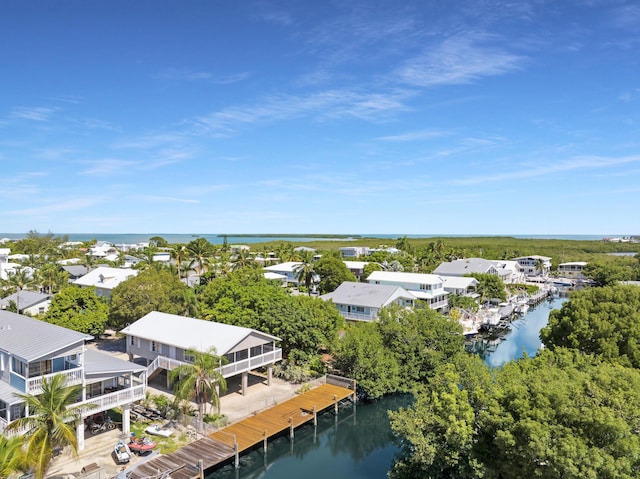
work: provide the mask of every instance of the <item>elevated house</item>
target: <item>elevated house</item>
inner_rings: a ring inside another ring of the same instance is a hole
[[[346,320],[361,321],[376,321],[381,309],[392,304],[396,304],[402,307],[413,307],[417,298],[411,293],[399,286],[352,282],[344,282],[334,291],[320,297],[327,301],[332,301],[340,313]]]
[[[404,289],[420,300],[426,302],[432,310],[442,310],[447,308],[447,293],[444,288],[444,282],[443,277],[433,274],[424,274],[403,272],[381,271],[373,271],[367,278],[367,282],[372,284],[398,286]]]
[[[365,256],[369,254],[370,248],[365,246],[349,246],[345,247],[340,247],[339,250],[344,258],[357,258],[360,256]]]
[[[193,361],[187,350],[194,349],[201,352],[207,352],[214,347],[217,355],[226,358],[226,363],[220,365],[219,371],[224,378],[241,375],[242,395],[246,394],[249,372],[258,368],[267,367],[267,384],[271,384],[273,365],[282,359],[282,350],[275,345],[280,339],[263,332],[247,328],[204,320],[153,311],[120,331],[126,336],[126,350],[132,362],[135,358],[144,358],[147,363],[147,378],[159,373],[172,370],[179,366]]]
[[[110,297],[112,290],[121,283],[130,278],[137,276],[138,270],[123,268],[99,267],[91,271],[74,281],[73,284],[83,287],[94,287],[97,296]]]
[[[59,374],[64,376],[67,386],[81,385],[81,391],[74,406],[85,406],[82,416],[87,417],[119,406],[123,409],[122,422],[123,433],[127,435],[130,431],[130,407],[133,402],[144,399],[146,390],[145,374],[147,368],[87,348],[86,343],[91,336],[8,311],[0,311],[0,433],[17,418],[28,416],[29,412],[19,394],[37,395],[42,393],[43,381]],[[75,427],[79,448],[84,449],[84,421]]]
[[[551,258],[545,256],[534,255],[530,256],[526,256],[512,259],[518,262],[526,276],[544,276],[549,273],[551,266]]]
[[[444,283],[444,288],[447,293],[462,296],[467,296],[475,298],[479,296],[476,291],[479,284],[478,280],[472,277],[446,276],[442,276]]]
[[[51,297],[50,295],[38,292],[26,290],[22,290],[0,299],[0,309],[4,310],[9,309],[12,303],[14,304],[17,312],[21,314],[26,314],[30,316],[34,316],[40,314],[44,314],[48,309],[51,303]]]
[[[481,258],[467,258],[463,259],[458,259],[453,261],[441,263],[434,271],[434,273],[443,276],[454,276],[461,277],[476,273],[479,274],[489,274],[497,276],[506,283],[511,282],[511,278],[512,274],[511,270],[496,266],[493,261],[488,260]]]
[[[582,280],[585,279],[584,273],[584,269],[588,263],[586,262],[568,262],[559,264],[557,269],[559,276],[566,278]]]

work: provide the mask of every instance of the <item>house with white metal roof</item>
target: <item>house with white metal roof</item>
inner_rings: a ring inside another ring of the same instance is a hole
[[[297,269],[302,266],[303,262],[285,262],[278,264],[264,267],[263,269],[268,272],[275,273],[281,275],[286,276],[287,283],[293,285],[298,286],[299,284],[297,277]],[[320,279],[319,275],[314,274],[313,283],[319,283]]]
[[[91,271],[74,281],[73,284],[83,287],[94,287],[97,296],[110,297],[112,290],[121,283],[133,277],[137,276],[138,270],[127,268],[100,267]]]
[[[537,255],[533,255],[529,256],[525,256],[512,259],[518,262],[525,274],[534,276],[538,275],[543,276],[549,273],[551,266],[551,258],[549,257]]]
[[[319,296],[324,300],[333,302],[338,310],[347,320],[362,321],[375,321],[378,317],[381,309],[392,304],[396,304],[402,307],[412,307],[417,299],[413,294],[398,286],[378,284],[351,282],[343,282],[335,291]]]
[[[363,261],[349,261],[345,260],[344,263],[349,271],[359,280],[361,280],[361,278],[364,274],[364,268],[370,263]]]
[[[367,283],[374,284],[400,286],[422,301],[429,305],[430,309],[437,310],[444,310],[447,306],[447,293],[444,288],[444,282],[443,277],[433,274],[425,274],[404,272],[382,271],[373,271],[367,278]]]
[[[475,292],[479,284],[478,280],[472,277],[446,276],[442,276],[444,283],[444,288],[447,293],[456,295],[476,297],[479,295]]]
[[[51,297],[50,295],[38,292],[26,290],[22,290],[0,299],[0,309],[9,309],[13,302],[18,313],[33,316],[40,314],[44,314],[48,309],[51,303]]]
[[[512,272],[496,266],[493,261],[488,260],[481,258],[467,258],[463,259],[458,259],[453,261],[441,263],[432,273],[444,276],[465,276],[476,273],[479,274],[491,274],[500,277],[503,281],[508,282]]]
[[[42,391],[43,381],[57,375],[63,375],[68,386],[81,385],[81,395],[76,405],[86,405],[85,417],[117,407],[123,408],[123,433],[128,434],[130,430],[130,404],[144,398],[146,389],[146,368],[99,352],[87,349],[86,342],[91,336],[15,313],[0,310],[0,434],[11,422],[30,413],[18,394],[39,395]],[[84,449],[84,424],[81,420],[76,429],[79,448]]]
[[[126,350],[131,361],[136,357],[146,358],[147,364],[147,374],[149,378],[161,370],[169,371],[181,365],[193,361],[189,354],[189,350],[195,350],[206,353],[214,347],[217,355],[225,358],[226,364],[222,363],[218,371],[226,378],[242,374],[242,394],[246,393],[249,371],[263,367],[267,367],[267,384],[271,384],[273,364],[282,359],[282,350],[276,346],[279,338],[257,330],[226,324],[154,311],[149,313],[132,324],[119,331],[126,336]]]

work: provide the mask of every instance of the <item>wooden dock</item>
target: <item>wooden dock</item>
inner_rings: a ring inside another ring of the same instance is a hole
[[[351,388],[329,383],[329,382],[224,428],[189,444],[172,453],[161,455],[141,464],[127,475],[127,479],[137,479],[161,477],[169,473],[172,479],[191,479],[199,477],[200,471],[198,464],[201,459],[204,471],[233,459],[237,468],[239,465],[239,455],[257,446],[267,447],[267,443],[270,438],[288,432],[292,438],[296,428],[310,421],[316,424],[317,414],[329,408],[337,409],[339,402],[347,398],[355,399],[355,383],[351,381]]]

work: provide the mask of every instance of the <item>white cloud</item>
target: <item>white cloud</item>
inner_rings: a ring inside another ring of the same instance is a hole
[[[498,47],[482,46],[481,43],[486,43],[489,38],[485,35],[467,35],[448,38],[440,44],[428,50],[422,55],[413,59],[397,70],[395,74],[399,81],[411,85],[423,87],[469,83],[483,77],[499,75],[520,69],[524,63],[525,58],[508,52]]]
[[[450,135],[450,132],[439,130],[425,129],[427,130],[422,130],[409,132],[395,135],[391,135],[377,138],[377,139],[382,141],[401,142],[408,142],[413,141],[426,140],[440,137]]]
[[[76,210],[88,207],[103,201],[103,198],[99,197],[89,197],[85,198],[76,198],[60,202],[52,201],[48,201],[36,207],[9,211],[5,212],[10,215],[37,215],[41,216],[63,211]]]
[[[79,172],[80,175],[95,176],[103,176],[127,173],[133,167],[139,164],[139,162],[125,160],[111,159],[98,159],[100,160],[85,161],[81,162],[90,165],[89,167]]]
[[[51,115],[57,111],[57,108],[37,107],[18,107],[13,109],[9,116],[12,118],[22,119],[40,122],[46,122],[50,121]]]

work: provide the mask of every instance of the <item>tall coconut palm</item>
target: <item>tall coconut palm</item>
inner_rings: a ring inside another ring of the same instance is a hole
[[[189,259],[189,252],[186,246],[181,244],[175,244],[170,251],[171,260],[174,260],[177,270],[178,277],[181,278],[183,269],[182,267],[183,263]]]
[[[205,413],[205,406],[209,404],[214,405],[220,413],[220,394],[226,393],[226,381],[218,369],[223,363],[225,358],[217,356],[215,346],[205,352],[201,352],[193,348],[189,349],[186,354],[194,358],[192,363],[184,364],[171,371],[168,378],[174,383],[174,393],[178,399],[194,399],[198,406],[198,419],[201,424]]]
[[[196,264],[195,268],[198,275],[199,275],[207,271],[209,263],[209,258],[213,252],[213,245],[205,238],[199,238],[190,242],[186,246],[190,256],[194,260]]]
[[[302,263],[294,267],[295,277],[299,284],[303,282],[307,290],[309,296],[311,294],[311,288],[317,275],[315,272],[313,260],[313,254],[308,251],[303,251],[301,255],[302,257]]]
[[[34,472],[35,479],[44,479],[53,455],[54,448],[69,446],[77,457],[78,446],[75,431],[76,423],[81,420],[81,407],[70,407],[79,400],[81,392],[81,385],[69,387],[65,385],[66,378],[62,375],[55,375],[49,379],[43,378],[43,392],[36,396],[29,394],[16,394],[26,402],[30,416],[17,419],[8,425],[6,430],[10,432],[26,429],[24,440],[26,451],[26,458]]]
[[[231,270],[234,271],[247,267],[252,267],[257,265],[254,258],[251,254],[249,250],[244,248],[239,248],[231,257]]]
[[[36,276],[41,288],[49,294],[59,291],[64,286],[68,283],[69,275],[66,271],[60,269],[60,267],[54,263],[47,263],[38,270]]]
[[[22,473],[26,472],[29,468],[26,455],[22,447],[23,445],[23,439],[19,436],[7,437],[0,434],[0,478],[9,478],[18,477]]]

